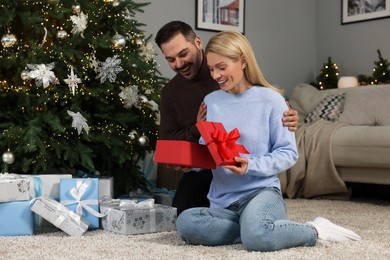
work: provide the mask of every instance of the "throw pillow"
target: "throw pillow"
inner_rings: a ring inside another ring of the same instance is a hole
[[[320,119],[322,119],[333,122],[337,120],[342,112],[344,103],[345,93],[340,93],[342,94],[336,94],[330,95],[324,98],[312,112],[306,117],[304,121],[305,123],[309,123],[314,122]]]
[[[340,122],[353,125],[390,126],[390,85],[374,85],[372,86],[366,86],[351,88],[351,91],[348,91],[345,99],[344,110],[339,119]]]

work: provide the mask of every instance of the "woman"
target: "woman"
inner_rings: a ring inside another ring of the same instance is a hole
[[[208,65],[212,77],[218,82],[220,89],[207,95],[204,100],[207,108],[207,121],[222,122],[227,131],[237,128],[241,135],[237,143],[243,144],[250,153],[234,158],[238,165],[221,166],[213,170],[213,178],[208,195],[210,202],[210,208],[192,208],[181,213],[177,220],[177,230],[180,237],[188,243],[215,246],[242,242],[247,250],[260,251],[271,251],[300,246],[314,246],[318,240],[333,241],[360,240],[359,236],[352,231],[336,225],[323,218],[317,218],[311,222],[301,224],[287,220],[286,208],[281,194],[278,174],[294,165],[298,157],[294,134],[280,124],[281,117],[287,106],[279,90],[271,85],[264,77],[257,63],[252,49],[248,41],[242,34],[232,31],[226,31],[217,34],[209,40],[205,50]],[[197,116],[199,121],[206,119],[205,114]],[[200,143],[205,143],[201,137]]]

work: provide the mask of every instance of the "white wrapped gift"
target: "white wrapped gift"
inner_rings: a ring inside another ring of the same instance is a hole
[[[31,202],[31,210],[45,219],[61,230],[72,236],[81,236],[88,230],[89,223],[57,201],[46,196],[42,196],[35,199]]]
[[[16,174],[11,174],[5,173],[0,175],[0,202],[21,201],[27,200],[31,200],[34,196],[34,184],[32,178],[26,178],[20,175]]]
[[[176,208],[171,207],[159,204],[154,204],[154,199],[148,199],[138,203],[128,200],[114,200],[110,202],[101,202],[100,207],[100,212],[107,215],[102,218],[102,225],[103,229],[117,233],[128,235],[158,232],[175,230],[175,226],[177,214]]]
[[[39,175],[20,175],[26,178],[30,178],[34,180],[34,189],[35,197],[46,196],[54,199],[59,201],[60,193],[59,188],[61,179],[69,179],[73,178],[71,174],[43,174]],[[41,217],[37,215],[34,216],[35,228],[49,227],[53,227],[52,224]]]

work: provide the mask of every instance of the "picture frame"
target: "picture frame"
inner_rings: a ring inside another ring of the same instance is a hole
[[[342,0],[342,24],[354,23],[390,17],[390,0]]]
[[[196,0],[196,29],[212,31],[217,31],[233,30],[238,31],[244,34],[245,10],[245,0]]]

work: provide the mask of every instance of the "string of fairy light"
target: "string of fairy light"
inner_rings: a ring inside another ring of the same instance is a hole
[[[0,49],[0,58],[5,60],[20,59],[19,55],[28,52],[33,56],[43,50],[51,60],[61,60],[68,68],[74,65],[74,61],[70,59],[62,52],[56,52],[56,44],[72,46],[72,41],[67,39],[71,36],[68,29],[71,22],[67,18],[62,24],[50,18],[50,14],[64,7],[60,0],[33,1],[27,0],[22,3],[26,8],[40,6],[42,19],[40,25],[43,31],[40,40],[40,49],[28,42],[29,35],[22,33],[15,40],[11,39],[10,45]],[[137,64],[132,64],[126,53],[137,52],[137,47],[144,45],[143,34],[134,30],[129,31],[124,37],[116,32],[112,32],[111,53],[126,63],[132,65],[127,68],[129,76],[127,82],[120,81],[120,85],[137,85],[145,93],[151,94],[154,90],[150,86],[158,82],[152,77],[156,72],[155,60],[145,60],[144,65],[147,69],[143,71],[144,75],[150,75],[149,80],[131,71],[137,68]],[[52,84],[44,89],[35,85],[31,79],[25,78],[25,70],[11,79],[0,79],[0,91],[5,93],[12,92],[22,92],[28,95],[33,94],[41,98],[44,102],[32,108],[36,112],[44,111],[52,104],[59,104],[66,105],[70,103],[73,97],[71,93],[59,88],[69,89],[57,78],[57,84]],[[96,79],[92,76],[90,62],[87,58],[95,55],[95,44],[106,34],[102,31],[96,31],[87,45],[89,49],[85,51],[85,58],[80,60],[81,67],[75,69],[82,79],[82,83],[77,86],[77,95],[89,95],[113,103],[118,102],[123,104],[123,100],[118,96],[118,89],[113,85],[102,93],[94,91],[88,83]],[[90,126],[90,132],[97,131],[109,135],[115,135],[128,136],[126,149],[132,150],[132,145],[137,137],[157,136],[157,132],[147,129],[138,136],[139,129],[134,129],[130,131],[124,126],[112,124],[104,120]],[[98,12],[89,12],[88,26],[98,26],[99,17],[104,13],[109,13],[109,9],[119,2],[115,0],[103,0],[108,4],[100,6]],[[56,138],[80,138],[68,126],[62,133],[55,133],[43,144],[48,148]],[[146,118],[155,118],[156,114],[141,104],[140,114]],[[6,29],[5,35],[13,35],[14,25],[10,24]],[[81,11],[79,5],[74,4],[70,13],[75,14]],[[113,14],[111,19],[123,19],[122,14]],[[11,138],[15,134],[5,130],[2,134]],[[136,24],[133,20],[125,21],[131,24],[131,28],[135,28]],[[27,113],[28,108],[23,106],[19,108],[21,112]],[[91,2],[97,4],[99,0]],[[115,30],[121,31],[122,27]],[[6,5],[2,4],[1,9]],[[16,138],[12,138],[17,142]],[[16,77],[21,77],[21,80]]]

